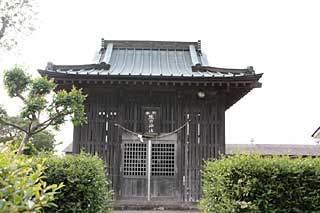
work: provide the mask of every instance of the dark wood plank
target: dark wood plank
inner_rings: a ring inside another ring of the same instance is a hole
[[[168,85],[166,90],[163,88],[158,88],[154,85],[148,86],[137,85],[133,89],[132,85],[115,85],[109,88],[106,83],[106,89],[96,87],[92,89],[88,88],[89,92],[85,107],[89,123],[81,127],[74,127],[74,152],[79,152],[83,146],[87,152],[93,153],[98,153],[105,161],[108,166],[108,173],[112,183],[112,188],[115,193],[115,199],[120,199],[122,195],[126,194],[127,198],[131,192],[132,199],[138,198],[144,189],[143,182],[133,181],[127,190],[122,186],[129,181],[122,178],[121,167],[122,157],[121,152],[122,134],[126,133],[113,125],[116,123],[121,124],[127,128],[137,132],[143,132],[143,107],[160,107],[160,133],[170,132],[181,126],[187,119],[187,115],[190,114],[191,121],[188,129],[187,127],[178,132],[176,159],[176,177],[174,181],[175,194],[177,201],[198,201],[201,197],[201,170],[205,160],[209,158],[218,158],[219,152],[224,153],[225,135],[224,136],[225,127],[225,119],[224,114],[226,107],[226,97],[220,94],[218,98],[213,98],[201,100],[195,96],[197,89],[183,89],[178,92],[179,85],[174,86]],[[167,193],[158,187],[165,182],[158,181],[154,181],[154,197]],[[200,129],[200,135],[197,133]],[[150,90],[145,88],[153,88]]]

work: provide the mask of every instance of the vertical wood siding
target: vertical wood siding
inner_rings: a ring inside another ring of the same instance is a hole
[[[211,158],[217,158],[220,153],[224,153],[225,139],[224,127],[225,99],[223,95],[217,95],[213,97],[206,98],[202,100],[197,98],[194,91],[189,93],[182,91],[183,95],[178,95],[178,91],[158,91],[154,88],[151,90],[133,90],[135,89],[126,90],[110,89],[101,90],[89,90],[88,97],[85,106],[88,119],[88,123],[82,126],[74,128],[74,145],[73,149],[75,153],[79,153],[82,149],[87,152],[96,153],[104,159],[108,166],[108,173],[112,184],[111,186],[115,193],[115,199],[120,199],[120,193],[121,142],[121,136],[123,131],[113,125],[118,123],[131,130],[137,132],[143,132],[144,118],[142,112],[143,107],[160,107],[160,132],[165,133],[170,132],[178,128],[182,125],[190,118],[189,125],[178,132],[177,147],[177,188],[178,190],[177,201],[196,202],[201,198],[201,169],[206,159]]]

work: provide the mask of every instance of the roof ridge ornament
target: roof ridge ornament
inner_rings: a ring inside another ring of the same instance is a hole
[[[48,62],[46,67],[46,71],[47,70],[53,71],[54,69],[53,70],[54,66],[52,62]]]
[[[104,38],[101,38],[101,46],[99,51],[95,54],[93,62],[98,64],[98,63],[102,62],[103,58],[104,60],[105,52],[105,42]]]
[[[201,40],[199,40],[197,41],[198,45],[198,51],[202,52],[201,51]]]
[[[248,66],[247,69],[249,72],[254,74],[255,72],[253,68],[253,66]]]
[[[105,49],[105,42],[104,38],[101,38],[101,50]]]

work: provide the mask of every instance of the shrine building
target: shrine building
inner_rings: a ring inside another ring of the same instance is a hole
[[[58,84],[58,88],[69,89],[74,85],[78,88],[82,88],[87,95],[85,103],[85,110],[88,121],[86,125],[74,127],[73,140],[73,153],[79,153],[82,149],[92,154],[96,153],[106,162],[116,203],[155,204],[173,204],[186,205],[197,202],[201,197],[201,169],[205,161],[210,158],[216,158],[225,153],[225,111],[238,101],[254,88],[261,87],[260,79],[263,74],[256,74],[252,66],[242,69],[220,68],[209,66],[207,59],[201,48],[201,42],[141,41],[107,40],[102,39],[101,48],[93,64],[73,65],[57,65],[50,62],[44,70],[39,70],[40,74],[53,79]]]

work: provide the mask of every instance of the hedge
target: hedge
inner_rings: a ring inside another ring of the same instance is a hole
[[[211,160],[206,163],[202,175],[204,197],[199,204],[204,212],[320,212],[320,158],[298,158],[294,159],[287,157],[270,157],[266,158],[258,155],[238,155],[218,160]]]
[[[45,170],[46,180],[48,184],[64,182],[64,186],[60,191],[60,193],[55,196],[55,203],[59,206],[56,208],[54,207],[45,209],[45,212],[107,212],[110,210],[111,192],[108,188],[109,183],[106,178],[106,170],[104,162],[96,156],[94,156],[87,154],[82,154],[78,155],[68,155],[63,157],[51,156],[46,162],[47,169]]]
[[[46,183],[43,173],[45,169],[44,163],[45,159],[40,160],[30,156],[21,155],[17,157],[15,156],[15,152],[11,150],[5,145],[1,144],[0,151],[0,213],[19,212],[43,212],[43,207],[53,207],[57,205],[54,202],[55,194],[56,196],[63,184],[57,182],[51,185]]]

